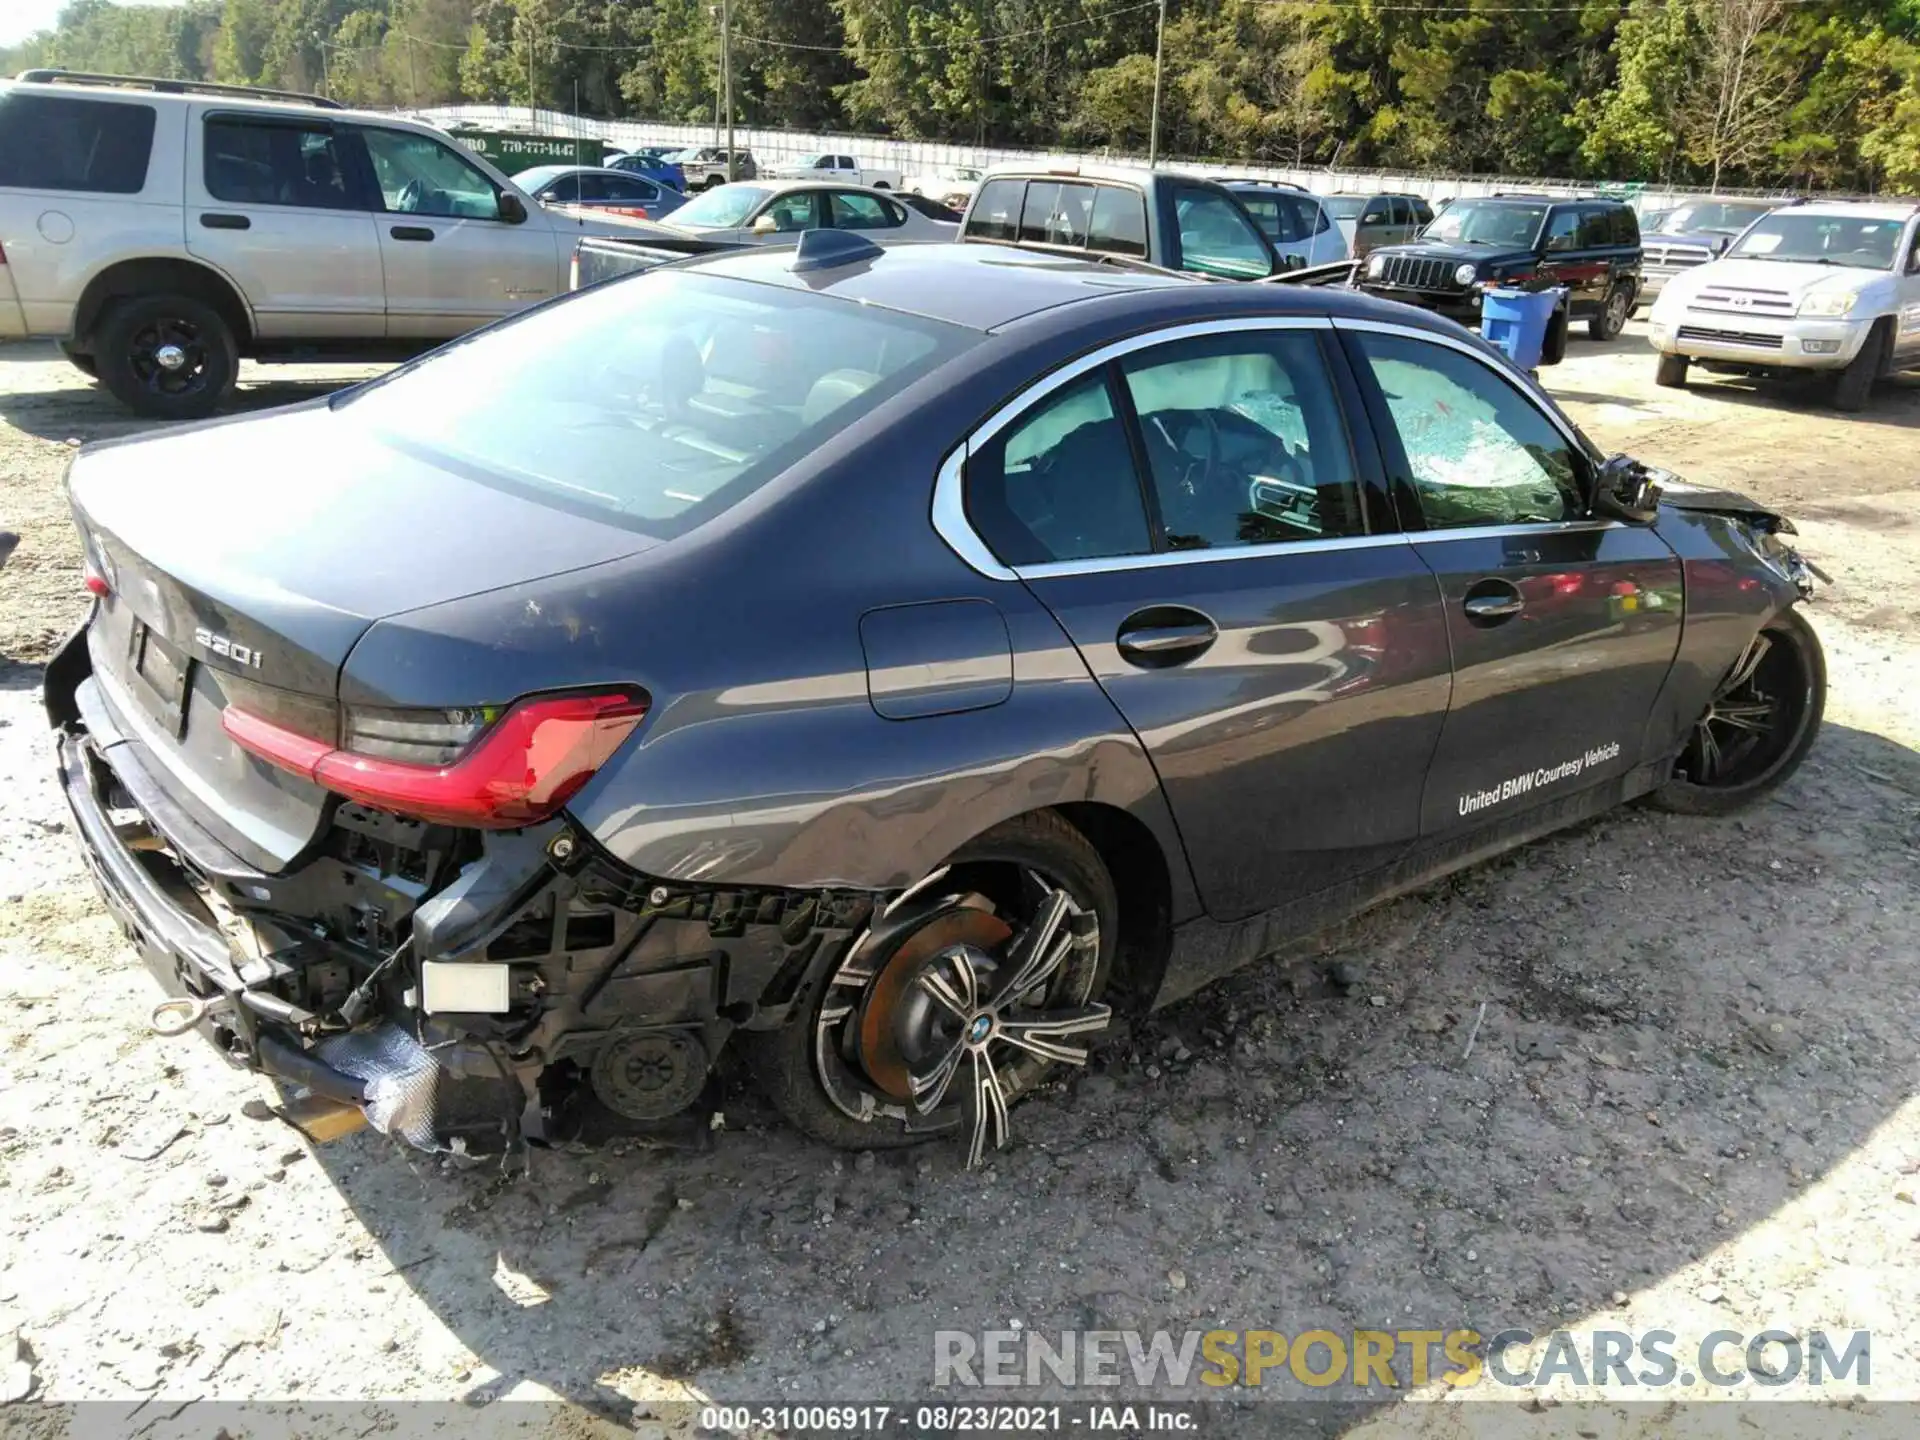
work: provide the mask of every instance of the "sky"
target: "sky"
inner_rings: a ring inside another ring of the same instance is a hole
[[[0,0],[0,45],[11,45],[40,30],[53,28],[59,12],[68,0]],[[175,0],[121,0],[121,3],[175,3]]]

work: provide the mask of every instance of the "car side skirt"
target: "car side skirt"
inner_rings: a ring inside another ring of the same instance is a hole
[[[1603,813],[1659,787],[1671,770],[1672,756],[1664,756],[1603,783],[1477,827],[1421,842],[1393,864],[1235,923],[1199,918],[1176,928],[1163,981],[1150,1006],[1156,1009],[1188,996],[1208,984],[1262,958],[1288,958],[1320,932],[1367,909],[1528,842]]]

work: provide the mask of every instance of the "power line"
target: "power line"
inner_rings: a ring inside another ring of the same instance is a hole
[[[1114,8],[1095,16],[980,37],[965,37],[947,41],[877,47],[852,44],[828,45],[784,41],[737,32],[733,38],[773,48],[826,53],[845,53],[857,55],[905,54],[964,48],[983,48],[1006,41],[1099,24],[1114,17],[1158,8],[1159,0],[1142,0],[1142,2]]]

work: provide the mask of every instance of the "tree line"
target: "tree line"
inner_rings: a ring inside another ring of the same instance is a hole
[[[1159,142],[1165,155],[1283,165],[1405,168],[1448,172],[1880,192],[1920,190],[1920,0],[1168,0]],[[6,73],[41,64],[321,91],[358,106],[399,107],[468,101],[526,103],[608,119],[712,122],[719,111],[723,24],[729,35],[738,123],[1001,145],[1146,151],[1152,108],[1160,0],[726,0],[664,0],[195,0],[165,8],[73,0],[54,28],[0,53]]]

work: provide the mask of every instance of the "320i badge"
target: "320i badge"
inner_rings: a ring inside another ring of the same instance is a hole
[[[307,1123],[371,1120],[421,1146],[490,1149],[533,1137],[698,1113],[715,1064],[736,1055],[793,1123],[829,1143],[866,1148],[954,1134],[975,1161],[1007,1139],[1009,1108],[1060,1067],[1080,1063],[1115,1008],[1155,1005],[1384,897],[1637,796],[1692,813],[1726,813],[1782,783],[1815,739],[1826,682],[1785,520],[1733,495],[1688,490],[1594,449],[1530,380],[1451,323],[1351,292],[1197,283],[998,247],[877,247],[854,235],[812,231],[796,249],[669,266],[559,300],[325,401],[82,450],[69,477],[96,605],[46,676],[63,784],[104,899],[170,994],[153,1018],[293,1087]],[[245,504],[245,533],[208,532],[191,518]]]

